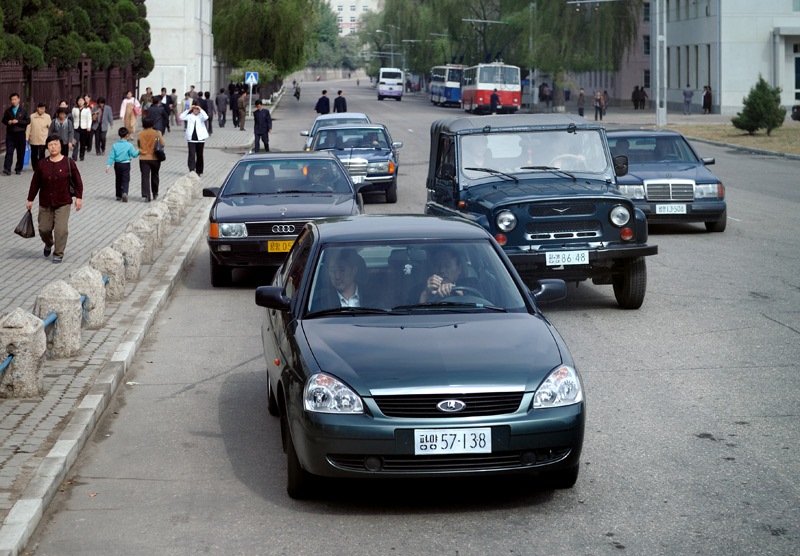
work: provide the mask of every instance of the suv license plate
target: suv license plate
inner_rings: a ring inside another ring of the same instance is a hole
[[[415,447],[415,455],[461,454],[466,453],[491,453],[492,449],[491,442],[491,428],[441,429],[414,429]]]
[[[555,251],[546,253],[546,266],[552,266],[572,265],[581,264],[589,264],[589,252],[585,250],[581,251]]]
[[[687,214],[687,208],[685,204],[657,204],[656,207],[656,214]]]

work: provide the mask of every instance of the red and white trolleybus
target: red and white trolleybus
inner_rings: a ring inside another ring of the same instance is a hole
[[[520,108],[522,93],[519,67],[498,62],[493,63],[479,64],[465,69],[463,75],[461,106],[466,112],[481,113],[491,113],[491,95],[496,88],[499,99],[498,113],[514,113]]]

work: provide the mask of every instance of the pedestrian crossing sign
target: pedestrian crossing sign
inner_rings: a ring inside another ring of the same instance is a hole
[[[256,85],[258,82],[259,77],[259,73],[257,72],[246,72],[245,83],[248,85]]]

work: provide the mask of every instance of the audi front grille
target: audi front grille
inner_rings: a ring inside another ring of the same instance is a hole
[[[253,237],[288,236],[294,236],[298,235],[306,223],[304,220],[303,222],[252,222],[246,223],[248,237]]]

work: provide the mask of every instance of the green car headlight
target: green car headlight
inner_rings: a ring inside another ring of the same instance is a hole
[[[561,366],[553,371],[536,391],[533,400],[533,409],[539,409],[572,405],[583,401],[582,388],[577,372],[572,368],[568,366]]]
[[[303,397],[305,410],[312,412],[362,414],[364,410],[362,399],[346,385],[332,376],[322,373],[312,375],[306,384]]]

